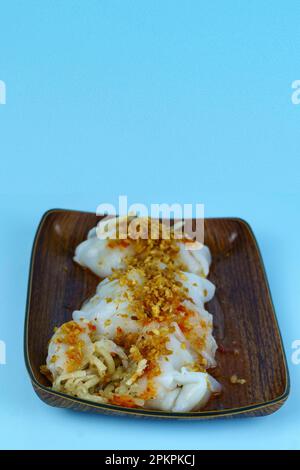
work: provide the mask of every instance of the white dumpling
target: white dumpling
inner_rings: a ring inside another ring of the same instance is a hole
[[[56,330],[49,343],[48,350],[48,355],[46,360],[47,368],[51,373],[54,379],[58,376],[68,371],[68,359],[67,352],[70,347],[70,345],[60,340],[64,337],[63,328],[68,324],[64,324]],[[87,360],[93,350],[93,346],[90,337],[90,331],[87,322],[77,321],[79,322],[71,322],[77,324],[83,330],[78,336],[78,340],[82,341],[84,345],[83,349],[82,366],[84,366],[84,364]]]
[[[93,320],[99,334],[103,334],[112,340],[115,336],[118,328],[121,328],[125,333],[138,332],[140,328],[139,324],[136,320],[131,318],[134,314],[131,308],[127,293],[128,288],[125,286],[121,286],[118,280],[109,281],[108,278],[99,283],[95,295],[83,305],[81,309],[73,312],[73,319],[78,320],[84,318],[88,320]],[[134,276],[137,282],[142,282],[142,279],[134,272],[131,277]]]
[[[133,253],[133,249],[131,245],[125,246],[117,246],[109,247],[110,239],[98,239],[96,232],[96,228],[93,228],[89,233],[87,239],[78,245],[75,251],[74,261],[90,270],[100,277],[106,277],[111,275],[113,269],[120,269],[124,268],[124,258]]]
[[[215,293],[215,288],[214,284],[207,279],[203,277],[193,273],[185,272],[181,272],[181,274],[177,275],[178,280],[182,282],[183,286],[188,289],[188,295],[196,305],[201,306],[212,299]]]
[[[172,409],[173,412],[186,412],[202,408],[207,402],[211,396],[211,392],[208,385],[207,374],[203,373],[199,373],[198,381],[195,383],[188,383],[183,385],[173,406]]]
[[[154,386],[156,390],[156,397],[146,401],[145,407],[166,411],[179,412],[186,412],[203,407],[209,399],[212,393],[218,393],[220,390],[220,386],[216,380],[212,378],[209,374],[201,372],[191,372],[184,365],[192,364],[195,359],[192,351],[182,348],[181,335],[171,333],[168,348],[172,350],[172,354],[167,356],[168,360],[162,357],[159,362],[161,372],[154,380]]]
[[[211,314],[202,306],[196,305],[188,300],[184,300],[183,304],[190,312],[189,320],[189,324],[192,328],[191,333],[187,336],[192,346],[206,361],[206,367],[210,368],[216,366],[215,355],[217,348],[217,344],[213,336],[213,318]],[[197,348],[197,340],[201,339],[200,344],[202,345]],[[191,340],[190,336],[191,336],[196,340],[194,341]]]
[[[106,277],[111,275],[113,269],[122,269],[125,267],[124,262],[125,256],[134,255],[134,243],[122,246],[122,244],[109,246],[111,241],[109,238],[102,239],[97,237],[97,231],[98,227],[95,227],[89,231],[87,239],[77,246],[75,252],[74,261],[90,270],[100,277]],[[192,243],[188,242],[177,241],[179,249],[177,256],[177,263],[185,266],[186,271],[192,273],[204,276],[208,275],[211,262],[211,255],[208,247],[196,242]]]
[[[191,243],[178,242],[179,250],[178,257],[178,261],[184,265],[186,271],[203,276],[207,276],[209,272],[209,268],[211,263],[211,256],[209,248],[207,246],[196,243],[192,244],[195,248],[199,245],[199,249],[188,249],[191,247]]]

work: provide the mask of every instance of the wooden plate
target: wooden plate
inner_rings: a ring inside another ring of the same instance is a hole
[[[30,270],[25,328],[25,356],[27,368],[34,388],[39,397],[49,405],[86,411],[91,410],[104,413],[167,418],[190,418],[195,419],[242,415],[253,416],[267,415],[277,410],[287,399],[289,392],[289,376],[282,342],[259,249],[250,227],[245,221],[237,218],[213,218],[205,220],[205,242],[211,249],[213,261],[209,278],[217,286],[215,298],[206,306],[214,316],[215,336],[220,348],[217,353],[218,367],[212,372],[223,385],[223,394],[209,402],[205,409],[198,412],[180,413],[133,409],[92,403],[52,391],[47,380],[40,372],[40,365],[45,363],[48,342],[52,335],[54,327],[70,320],[72,311],[79,308],[84,300],[93,294],[99,279],[73,262],[74,249],[86,236],[89,229],[96,225],[100,218],[91,213],[63,210],[50,210],[43,217],[38,228],[33,247]],[[244,385],[232,384],[229,378],[234,375],[247,381]]]

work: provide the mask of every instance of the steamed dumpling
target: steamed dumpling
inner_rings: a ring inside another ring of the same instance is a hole
[[[220,386],[210,375],[205,372],[195,372],[187,369],[195,363],[196,355],[193,351],[182,347],[185,343],[183,335],[179,332],[177,327],[176,332],[169,337],[168,348],[172,351],[171,355],[161,357],[159,361],[160,370],[160,374],[154,378],[153,383],[156,394],[155,398],[147,400],[144,407],[166,411],[181,412],[191,411],[203,407],[209,399],[212,393],[218,393],[220,390]],[[144,378],[140,380],[146,387],[147,379]]]
[[[195,242],[192,244],[189,242],[178,242],[179,249],[178,258],[178,262],[183,264],[185,266],[185,270],[191,273],[198,274],[198,275],[207,276],[209,272],[209,268],[211,263],[211,256],[210,251],[208,247],[199,243]],[[193,244],[193,249],[188,249],[192,246]]]
[[[89,269],[98,276],[103,278],[111,275],[113,269],[120,269],[124,268],[124,258],[133,253],[133,248],[130,244],[124,243],[117,244],[112,244],[110,239],[97,239],[96,228],[92,228],[88,234],[87,240],[84,241],[78,245],[75,251],[74,261],[84,267]]]
[[[140,324],[134,314],[127,286],[120,283],[119,280],[111,280],[106,279],[99,283],[95,295],[82,306],[81,310],[73,311],[73,319],[77,321],[83,319],[94,322],[96,326],[98,333],[106,336],[113,340],[120,329],[124,332],[129,333],[136,333],[142,330],[143,325]],[[204,303],[213,297],[215,288],[213,284],[206,279],[194,274],[181,272],[178,277],[182,284],[188,291],[189,300],[183,301],[181,310],[178,314],[181,319],[182,325],[180,324],[185,339],[196,352],[202,355],[207,362],[208,366],[213,367],[215,363],[214,357],[217,347],[216,343],[212,335],[212,331],[213,323],[211,314],[205,310]],[[134,280],[138,285],[143,284],[145,280],[138,271],[132,270],[127,276],[130,280]]]
[[[73,319],[76,320],[82,319],[93,320],[97,328],[98,333],[105,335],[112,340],[119,329],[127,333],[137,332],[141,328],[136,319],[131,319],[134,315],[130,307],[130,302],[128,298],[128,290],[127,286],[121,285],[119,280],[112,280],[106,279],[99,283],[95,295],[82,306],[81,310],[73,311]],[[143,282],[136,272],[131,274],[131,278],[134,278],[136,282]]]
[[[64,324],[56,330],[50,341],[48,348],[48,355],[46,361],[47,367],[54,379],[60,375],[84,367],[93,349],[92,341],[90,336],[93,329],[89,323],[85,321],[71,321]]]
[[[82,266],[87,268],[100,277],[106,277],[111,275],[114,269],[123,269],[125,266],[124,261],[127,256],[134,255],[134,241],[130,240],[114,240],[109,238],[101,239],[97,237],[97,228],[95,227],[89,231],[87,239],[78,245],[75,251],[74,261]],[[200,244],[181,241],[176,241],[179,248],[176,261],[176,264],[184,267],[186,271],[192,273],[200,275],[204,277],[208,275],[211,262],[211,256],[208,247]],[[193,250],[189,248],[193,245]]]

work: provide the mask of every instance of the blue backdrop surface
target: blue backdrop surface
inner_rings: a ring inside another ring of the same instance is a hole
[[[42,2],[37,0],[0,0],[0,73],[2,102],[6,86],[6,104],[0,104],[0,198],[1,219],[0,242],[0,274],[1,296],[0,340],[6,343],[6,365],[0,365],[0,448],[11,448],[158,449],[273,448],[300,448],[300,366],[292,361],[292,343],[300,338],[299,309],[299,231],[300,173],[299,150],[300,106],[292,102],[292,83],[300,77],[300,1],[189,1],[71,0]],[[95,211],[100,202],[117,203],[119,194],[127,194],[129,202],[205,203],[206,216],[240,216],[251,224],[261,248],[282,333],[291,374],[292,390],[287,404],[277,413],[266,418],[194,422],[149,421],[82,414],[48,407],[34,395],[23,362],[23,325],[30,253],[35,230],[44,210],[55,207]]]

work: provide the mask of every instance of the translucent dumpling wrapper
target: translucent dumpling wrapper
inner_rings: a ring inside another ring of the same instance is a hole
[[[214,378],[207,373],[199,372],[185,372],[184,369],[180,372],[174,373],[174,383],[173,387],[168,388],[161,385],[158,386],[158,392],[156,398],[145,402],[145,407],[152,409],[174,412],[187,412],[199,410],[205,406],[212,395],[215,395],[221,392],[221,386],[216,382]],[[192,374],[192,377],[188,377]]]
[[[195,363],[196,355],[189,349],[182,348],[183,338],[177,329],[175,334],[171,334],[169,340],[168,347],[172,352],[172,354],[159,360],[160,374],[154,378],[153,383],[156,394],[155,398],[147,400],[144,407],[166,411],[179,412],[186,412],[202,408],[207,402],[212,394],[216,394],[220,392],[221,388],[217,381],[206,372],[195,372],[188,369],[187,365],[191,366]],[[147,383],[147,378],[145,377],[139,381],[146,389]]]
[[[84,368],[93,349],[91,338],[91,330],[87,321],[71,321],[58,328],[49,342],[48,351],[46,362],[48,369],[51,373],[54,379],[58,376],[64,373],[70,372],[77,369]],[[80,355],[76,355],[77,352],[76,347],[80,348]]]
[[[134,314],[130,307],[130,301],[128,297],[128,290],[126,285],[121,285],[118,280],[111,280],[105,279],[98,284],[96,294],[84,304],[80,310],[73,312],[73,320],[85,319],[94,321],[99,334],[103,334],[112,339],[114,338],[118,328],[120,328],[127,333],[139,331],[140,327],[137,321],[132,319]],[[137,282],[143,282],[137,272],[130,276]]]
[[[133,253],[133,247],[125,243],[116,245],[111,243],[111,239],[98,239],[95,227],[89,231],[87,239],[78,245],[75,251],[74,261],[81,265],[81,266],[89,269],[98,276],[103,278],[111,275],[114,268],[115,269],[121,269],[125,267],[124,261],[125,257]]]
[[[105,335],[110,339],[114,339],[119,329],[127,333],[138,333],[142,328],[142,324],[138,322],[131,305],[127,287],[126,285],[121,285],[118,280],[111,280],[106,279],[99,283],[95,295],[83,305],[81,309],[73,313],[73,320],[80,320],[84,319],[95,322],[98,333]],[[214,285],[208,280],[194,274],[186,273],[181,272],[178,276],[183,285],[188,291],[188,295],[191,300],[187,300],[182,303],[183,314],[191,331],[187,332],[185,340],[196,351],[204,357],[209,367],[215,366],[215,362],[214,358],[217,346],[212,334],[213,323],[211,314],[205,310],[204,303],[212,298],[215,290]],[[138,284],[143,284],[145,281],[138,271],[133,271],[127,276]]]
[[[89,269],[98,276],[103,278],[111,275],[114,269],[124,269],[126,257],[134,255],[135,251],[135,241],[130,239],[122,240],[116,240],[113,238],[98,238],[97,233],[97,227],[93,227],[89,232],[86,240],[78,245],[75,251],[74,261],[84,267]],[[186,271],[200,275],[204,277],[208,275],[211,262],[211,255],[208,247],[199,243],[193,243],[193,249],[190,249],[192,244],[190,241],[175,241],[179,249],[177,256],[176,263],[181,266],[183,265]],[[113,231],[107,235],[113,235]]]
[[[178,262],[184,265],[186,271],[203,276],[207,276],[209,272],[209,268],[211,263],[211,256],[210,251],[208,247],[199,243],[193,244],[194,248],[190,249],[191,242],[178,242],[179,250],[178,258]]]

